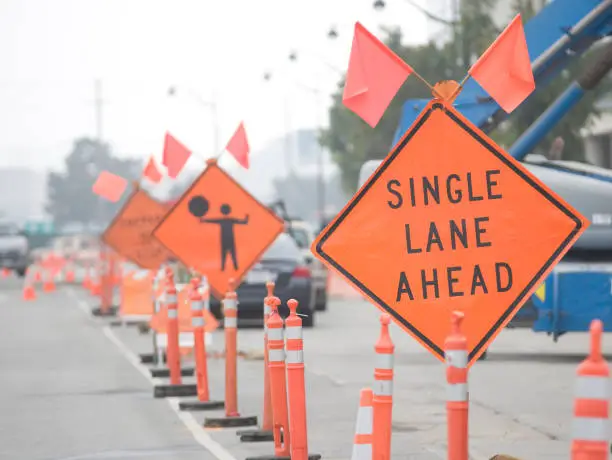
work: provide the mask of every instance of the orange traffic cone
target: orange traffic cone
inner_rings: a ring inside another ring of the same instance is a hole
[[[23,292],[22,294],[23,300],[27,301],[36,300],[36,295],[35,290],[33,284],[30,279],[29,268],[26,272],[26,274],[24,282]]]
[[[47,274],[46,279],[43,285],[43,291],[46,292],[51,292],[55,291],[56,288],[55,283],[50,271],[47,271]]]
[[[10,270],[7,268],[3,268],[2,271],[2,278],[7,278],[10,274]]]

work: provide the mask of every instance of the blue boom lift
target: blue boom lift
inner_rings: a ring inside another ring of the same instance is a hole
[[[585,94],[599,83],[612,67],[612,44],[603,43],[600,59],[570,85],[566,90],[510,148],[509,153],[590,220],[591,225],[566,256],[514,318],[508,327],[526,327],[551,335],[555,341],[566,332],[587,331],[592,319],[599,318],[604,322],[606,331],[612,331],[612,170],[574,162],[550,160],[538,155],[528,155]],[[553,0],[524,25],[537,90],[543,88],[571,61],[612,32],[612,0]],[[465,117],[488,133],[508,116],[475,81],[469,79],[454,105]],[[429,101],[411,98],[405,102],[393,144],[397,142]],[[369,161],[362,166],[360,185],[367,179],[381,161]]]

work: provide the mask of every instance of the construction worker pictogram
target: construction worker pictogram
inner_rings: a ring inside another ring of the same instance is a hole
[[[127,259],[142,268],[151,269],[156,269],[169,258],[169,253],[156,239],[152,237],[151,232],[168,210],[167,206],[154,200],[136,184],[132,193],[124,205],[111,222],[101,237],[103,242]]]
[[[540,284],[555,265],[588,226],[588,221],[471,123],[445,100],[433,99],[425,108],[419,117],[377,169],[345,207],[314,241],[312,251],[321,261],[338,272],[421,343],[440,360],[444,359],[443,344],[449,329],[447,318],[454,311],[470,311],[462,326],[468,341],[469,365],[474,362]]]
[[[178,258],[184,265],[206,274],[213,294],[220,299],[229,289],[229,279],[235,279],[238,283],[268,247],[284,229],[284,222],[268,208],[260,203],[223,170],[217,165],[216,160],[208,160],[206,168],[179,200],[174,205],[153,231],[153,236]]]

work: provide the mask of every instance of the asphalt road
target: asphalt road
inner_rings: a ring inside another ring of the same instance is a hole
[[[88,311],[95,300],[78,288],[63,288],[52,294],[39,293],[37,302],[22,302],[20,287],[15,280],[0,281],[0,436],[0,460],[154,459],[197,459],[241,460],[248,456],[272,454],[272,443],[241,444],[233,429],[208,430],[200,427],[205,416],[222,415],[222,412],[188,414],[175,410],[177,400],[153,399],[152,382],[144,365],[138,364],[137,354],[151,351],[151,338],[130,327],[108,327],[108,320],[93,318]],[[587,334],[568,335],[555,345],[550,338],[524,330],[506,330],[492,346],[487,360],[476,363],[470,374],[470,450],[474,459],[487,459],[497,453],[507,453],[523,459],[550,459],[569,458],[569,441],[572,413],[572,396],[575,369],[588,350]],[[310,450],[330,460],[350,458],[360,388],[373,384],[374,346],[379,331],[378,310],[361,299],[333,300],[327,312],[318,315],[316,328],[304,331]],[[446,438],[444,367],[397,327],[391,329],[396,348],[394,394],[393,459],[444,459]],[[239,363],[239,409],[243,415],[262,415],[262,360],[241,359]],[[239,329],[239,350],[247,352],[262,352],[262,329]],[[211,358],[209,365],[212,399],[223,399],[223,361]],[[212,349],[221,351],[223,347],[222,330],[214,333]],[[612,340],[604,343],[605,352],[612,356]]]

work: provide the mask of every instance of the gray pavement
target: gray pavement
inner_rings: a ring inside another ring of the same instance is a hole
[[[139,353],[151,351],[151,338],[130,327],[107,328],[107,320],[89,317],[76,307],[92,299],[80,288],[65,288],[51,295],[39,294],[39,301],[25,304],[19,300],[20,290],[0,286],[0,355],[3,377],[0,381],[2,411],[0,415],[0,459],[156,458],[167,459],[215,458],[193,437],[203,432],[205,438],[224,447],[215,451],[216,459],[229,460],[273,453],[272,443],[241,444],[234,430],[209,430],[190,424],[189,429],[165,401],[153,399],[151,384],[130,361]],[[524,330],[505,330],[490,349],[489,360],[476,363],[470,374],[470,442],[473,459],[486,459],[497,453],[508,453],[523,459],[568,459],[575,368],[588,350],[587,334],[568,335],[555,345],[549,337]],[[304,333],[310,450],[330,460],[349,459],[360,388],[372,384],[375,342],[379,332],[378,310],[364,300],[332,301],[327,312],[318,315],[316,327]],[[444,367],[397,327],[392,327],[392,337],[396,345],[393,440],[393,459],[444,459],[446,441]],[[239,409],[243,415],[261,415],[263,386],[262,360],[241,359],[239,363]],[[239,350],[262,352],[262,329],[239,329]],[[209,359],[212,399],[223,399],[223,360]],[[214,333],[212,349],[223,350],[222,330]],[[222,412],[192,414],[200,426],[205,416],[220,416]],[[612,342],[605,337],[604,351],[612,355]]]

